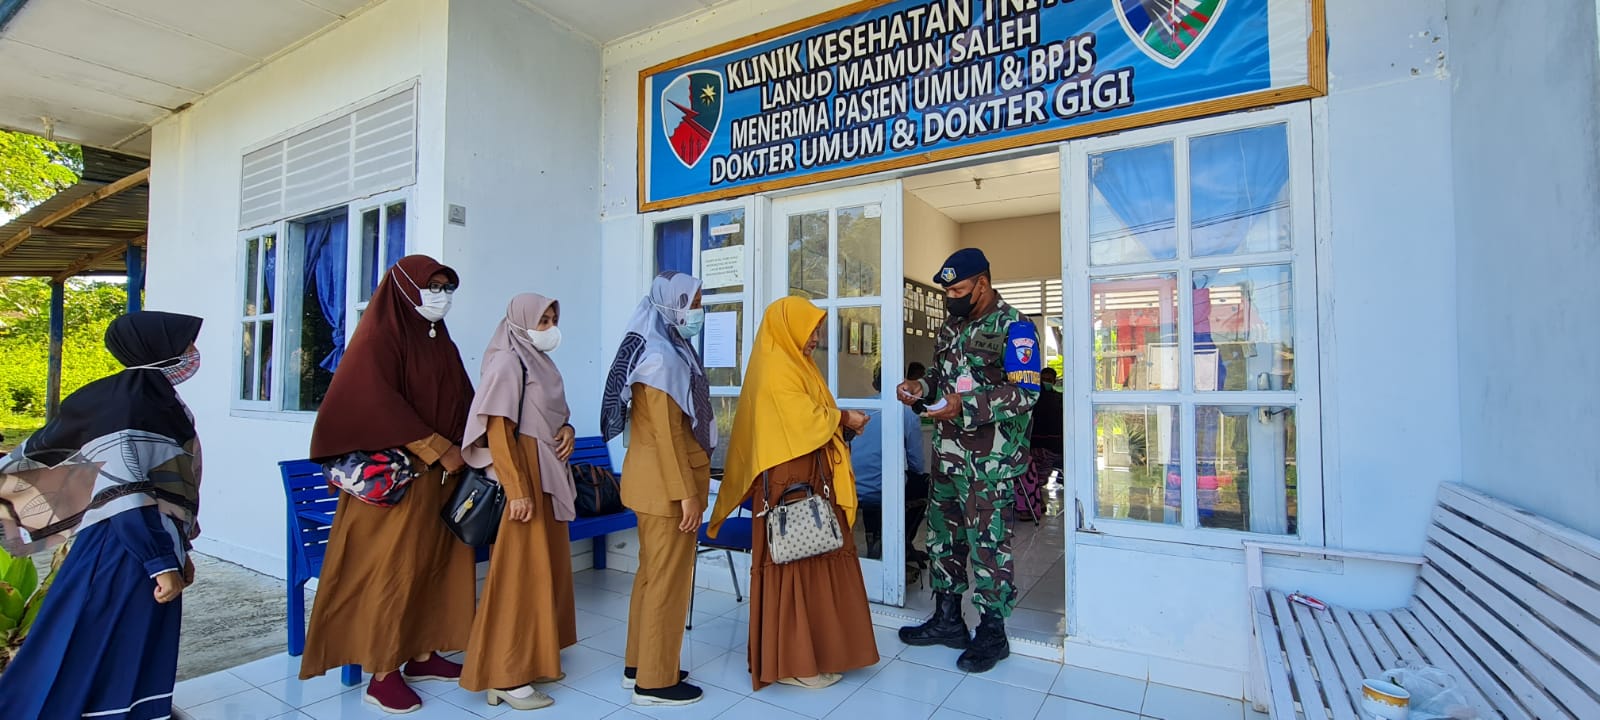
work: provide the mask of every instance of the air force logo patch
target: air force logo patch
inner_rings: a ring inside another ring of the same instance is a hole
[[[1128,35],[1139,49],[1152,59],[1169,68],[1177,68],[1199,47],[1216,23],[1228,0],[1110,0],[1118,18]]]
[[[943,282],[947,284],[953,283],[956,279],[956,270],[952,267],[943,267],[940,277]]]
[[[1034,340],[1027,338],[1018,337],[1013,339],[1012,342],[1017,360],[1020,364],[1025,366],[1030,365],[1034,355],[1036,344]]]

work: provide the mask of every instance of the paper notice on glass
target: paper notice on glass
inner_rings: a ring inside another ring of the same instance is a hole
[[[732,368],[737,366],[737,334],[738,314],[733,312],[706,313],[703,333],[704,345],[704,360],[706,368]]]
[[[728,247],[703,250],[701,254],[702,276],[703,286],[708,289],[720,289],[744,284],[745,248],[741,245]]]
[[[1219,377],[1218,366],[1218,351],[1195,351],[1194,356],[1194,382],[1196,391],[1218,391],[1218,381]]]

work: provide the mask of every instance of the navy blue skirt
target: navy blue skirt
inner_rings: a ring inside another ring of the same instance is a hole
[[[171,717],[181,621],[181,597],[165,605],[154,602],[154,581],[110,526],[113,522],[139,519],[117,517],[90,527],[78,534],[20,651],[0,677],[0,718],[58,720],[92,715],[95,720],[158,720]]]

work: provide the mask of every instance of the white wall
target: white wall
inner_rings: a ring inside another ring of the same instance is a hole
[[[228,407],[234,389],[233,366],[238,350],[236,311],[241,294],[236,269],[241,157],[245,150],[392,87],[420,78],[418,182],[413,199],[417,221],[409,232],[415,251],[438,255],[442,246],[446,28],[446,0],[388,0],[221,90],[155,127],[153,136],[147,307],[201,315],[207,321],[198,344],[205,359],[201,372],[180,390],[195,414],[207,453],[200,520],[205,532],[197,546],[203,551],[273,575],[284,575],[284,496],[276,462],[306,454],[312,425],[308,420],[235,416]]]
[[[552,355],[563,374],[574,427],[580,436],[598,434],[598,410],[605,368],[598,331],[601,292],[594,279],[602,274],[598,218],[599,200],[600,50],[597,45],[515,0],[457,0],[450,4],[444,202],[467,207],[467,225],[444,225],[444,261],[457,269],[463,280],[452,310],[452,330],[470,374],[477,379],[485,346],[514,294],[533,291],[560,301],[563,344]],[[589,568],[591,542],[574,543],[574,568]]]
[[[1564,0],[1532,4],[1490,0],[1450,0],[1452,43],[1471,50],[1451,62],[1456,106],[1472,109],[1453,116],[1457,238],[1463,479],[1467,484],[1595,536],[1600,534],[1600,469],[1590,457],[1600,430],[1600,342],[1593,315],[1600,306],[1600,241],[1600,131],[1596,119],[1600,101],[1596,27],[1585,20],[1596,4],[1593,0]]]
[[[994,280],[1000,283],[1061,277],[1061,219],[1059,214],[1042,214],[1038,215],[960,224],[960,247],[965,248],[977,248],[983,250],[990,263]]]
[[[918,282],[929,284],[947,258],[961,247],[961,226],[939,211],[910,192],[903,192],[903,234],[905,239],[904,264],[905,275]]]
[[[1328,246],[1320,251],[1333,301],[1323,309],[1323,337],[1324,450],[1332,486],[1339,490],[1340,514],[1330,518],[1330,542],[1353,548],[1419,551],[1439,482],[1460,479],[1460,414],[1457,391],[1456,284],[1449,118],[1452,112],[1478,112],[1478,107],[1451,108],[1448,56],[1459,49],[1447,39],[1444,2],[1432,0],[1395,6],[1341,5],[1330,9],[1329,36],[1361,38],[1347,51],[1336,41],[1329,58],[1333,94],[1326,104],[1328,132],[1317,161],[1328,166]],[[1460,45],[1459,51],[1471,54],[1479,49]]]
[[[451,3],[444,202],[467,207],[467,225],[444,225],[444,257],[464,278],[451,316],[471,321],[452,328],[470,371],[476,377],[487,340],[515,293],[538,292],[561,302],[563,345],[553,354],[565,377],[574,425],[582,435],[596,434],[603,364],[598,361],[600,291],[593,279],[602,273],[599,239],[599,198],[600,48],[515,0],[470,0]]]

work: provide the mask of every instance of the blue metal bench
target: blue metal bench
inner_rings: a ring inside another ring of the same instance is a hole
[[[339,496],[330,493],[320,464],[304,459],[279,462],[287,500],[287,552],[288,600],[287,617],[288,651],[291,656],[301,656],[305,645],[305,584],[320,574]],[[593,539],[593,566],[598,570],[606,567],[606,534],[637,527],[637,519],[630,510],[610,515],[577,519],[569,523],[569,540]],[[600,437],[577,437],[573,454],[569,461],[570,465],[593,465],[612,469],[608,448]],[[359,665],[345,665],[341,673],[345,686],[356,686],[362,681],[362,671]],[[488,560],[488,548],[477,548],[477,562]]]

